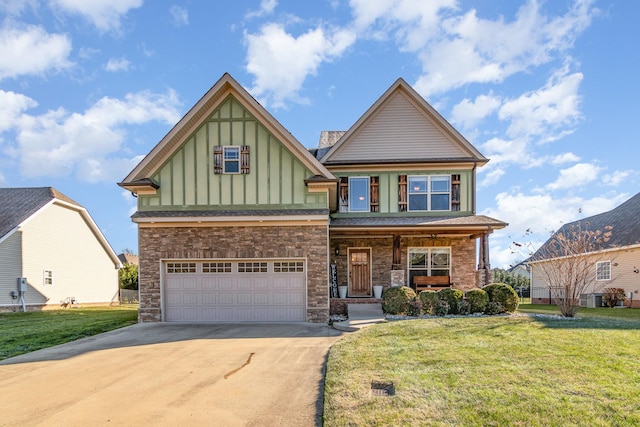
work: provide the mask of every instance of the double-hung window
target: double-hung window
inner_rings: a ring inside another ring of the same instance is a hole
[[[611,262],[609,261],[605,261],[601,262],[597,262],[596,265],[596,280],[600,281],[611,280]]]
[[[369,194],[370,192],[369,177],[349,177],[349,212],[370,212],[370,205]]]
[[[408,180],[408,211],[446,211],[451,210],[451,187],[450,176],[446,175],[426,175],[422,176],[410,176]]]
[[[228,146],[230,147],[224,147],[223,173],[240,173],[240,147]]]

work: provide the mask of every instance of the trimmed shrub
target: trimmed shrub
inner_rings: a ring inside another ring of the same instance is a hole
[[[416,294],[414,290],[406,286],[399,287],[391,287],[385,291],[382,297],[382,307],[384,312],[393,315],[402,315],[407,313],[409,303],[416,298]]]
[[[519,298],[515,290],[509,285],[502,283],[494,283],[481,288],[487,292],[490,302],[498,302],[502,305],[506,312],[514,312],[517,308],[519,304]]]
[[[494,315],[504,313],[506,312],[505,308],[503,307],[501,303],[494,301],[489,301],[486,306],[485,309],[485,314],[490,315]]]
[[[458,314],[458,307],[459,303],[463,300],[464,295],[462,291],[457,289],[451,288],[444,288],[437,292],[439,299],[444,300],[448,303],[449,307],[449,314]]]
[[[465,293],[465,297],[468,302],[470,306],[470,313],[481,313],[485,311],[486,306],[489,301],[489,297],[486,291],[480,288],[476,288],[470,290]]]
[[[457,310],[459,315],[469,315],[470,313],[470,304],[467,300],[463,300],[458,302]]]
[[[434,315],[434,310],[436,302],[440,299],[439,298],[436,290],[425,290],[418,293],[418,297],[422,305],[422,308],[425,314]]]
[[[434,315],[439,316],[444,316],[448,313],[450,308],[448,302],[445,300],[439,299],[435,302],[434,307]]]
[[[615,307],[619,302],[623,302],[626,300],[626,296],[625,292],[623,288],[604,288],[602,298],[604,303],[609,307]]]
[[[415,298],[409,302],[407,306],[407,313],[406,311],[407,316],[415,317],[419,317],[422,313],[422,305],[421,301],[417,298]]]

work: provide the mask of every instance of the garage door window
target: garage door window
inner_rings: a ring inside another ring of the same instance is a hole
[[[196,273],[196,263],[189,263],[185,262],[183,263],[177,262],[179,263],[167,263],[167,273],[171,274],[172,273]]]
[[[204,262],[202,265],[202,273],[231,273],[232,271],[230,262]]]
[[[267,273],[267,262],[238,262],[238,273]]]
[[[274,272],[279,273],[285,273],[304,272],[304,263],[301,261],[293,261],[289,262],[274,262]]]

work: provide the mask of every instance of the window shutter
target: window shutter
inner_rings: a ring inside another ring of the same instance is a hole
[[[339,202],[340,212],[348,212],[349,204],[348,192],[348,188],[349,178],[347,177],[340,177],[339,198]]]
[[[373,175],[370,179],[370,212],[379,212],[379,177]]]
[[[399,212],[407,212],[407,175],[398,175],[398,196]]]
[[[223,168],[223,147],[221,146],[215,146],[213,151],[214,157],[214,174],[222,174]]]
[[[451,207],[452,211],[460,211],[461,206],[460,201],[460,174],[455,174],[451,176]]]
[[[250,156],[249,155],[250,151],[250,147],[248,145],[244,145],[242,146],[241,147],[241,158],[240,173],[243,174],[248,174],[250,170],[249,163]]]

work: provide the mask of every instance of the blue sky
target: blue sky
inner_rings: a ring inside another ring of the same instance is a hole
[[[639,191],[638,142],[633,126],[640,118],[640,49],[639,2],[618,0],[520,0],[514,1],[396,0],[238,1],[234,2],[111,0],[0,0],[0,187],[53,186],[86,207],[115,250],[137,249],[136,229],[128,217],[135,211],[135,199],[116,185],[226,71],[239,81],[306,147],[316,147],[321,130],[347,130],[398,77],[404,78],[491,161],[478,174],[478,212],[511,223],[491,237],[492,266],[504,267],[525,257],[511,242],[541,244],[560,224],[610,210]]]

